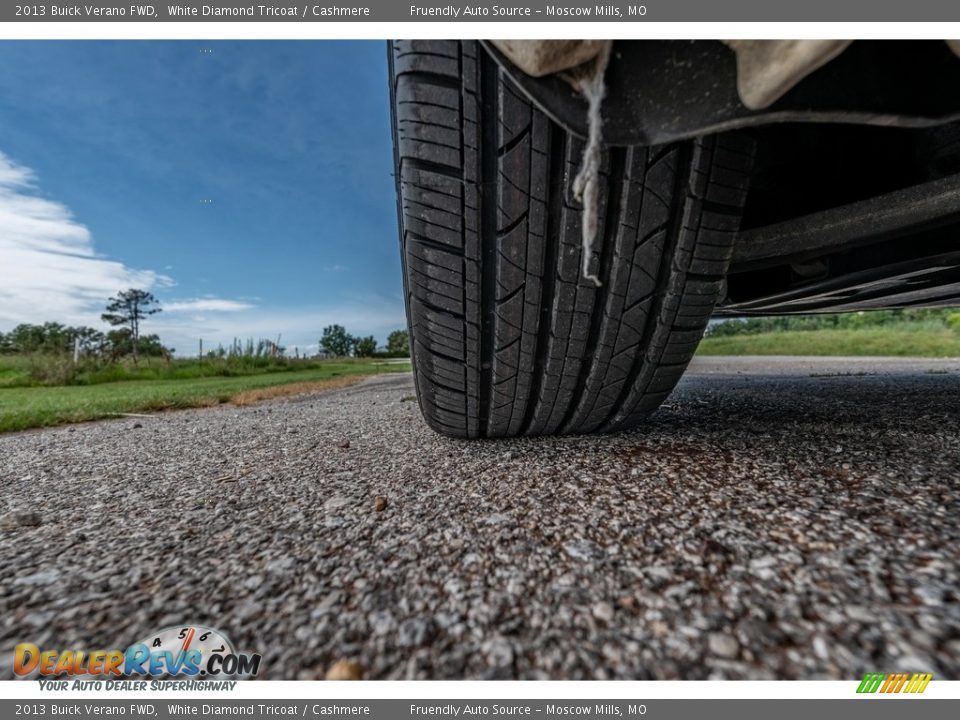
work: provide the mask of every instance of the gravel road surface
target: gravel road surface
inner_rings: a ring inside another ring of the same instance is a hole
[[[354,660],[367,678],[859,678],[866,671],[927,670],[941,678],[960,679],[960,361],[787,358],[698,358],[672,398],[640,431],[614,436],[463,442],[437,436],[420,420],[409,375],[378,377],[342,391],[273,401],[252,407],[227,406],[0,436],[0,677],[10,677],[13,645],[27,640],[49,648],[120,648],[165,625],[195,622],[219,627],[243,650],[263,653],[263,678],[323,678],[337,660]]]

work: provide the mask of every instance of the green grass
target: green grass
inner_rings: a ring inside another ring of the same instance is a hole
[[[960,333],[944,327],[933,327],[922,324],[900,324],[896,325],[858,329],[829,329],[790,331],[711,337],[703,339],[698,351],[699,355],[803,355],[826,356],[889,356],[912,357],[960,357]]]
[[[33,354],[0,356],[0,388],[60,385],[87,385],[138,380],[176,380],[219,377],[237,377],[270,373],[285,373],[307,370],[323,369],[333,363],[346,365],[370,363],[372,359],[343,359],[333,360],[251,357],[239,357],[219,359],[179,359],[168,362],[159,358],[144,358],[135,366],[129,358],[120,362],[105,364],[94,361],[82,361],[79,367],[74,368],[68,355]]]
[[[353,376],[409,370],[409,363],[386,363],[371,360],[313,361],[309,368],[225,377],[219,376],[205,377],[126,380],[85,385],[17,387],[0,387],[0,432],[4,432],[105,418],[121,414],[203,406],[230,401],[252,391],[293,384],[315,383]]]
[[[16,386],[22,384],[26,384],[30,382],[29,373],[29,361],[27,357],[21,356],[10,356],[0,355],[0,388],[10,386]]]

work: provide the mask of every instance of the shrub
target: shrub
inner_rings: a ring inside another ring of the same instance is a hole
[[[72,359],[69,355],[61,354],[54,355],[37,353],[29,356],[27,367],[29,378],[37,384],[46,385],[63,385],[70,384],[75,380],[77,373],[77,367],[73,364]]]

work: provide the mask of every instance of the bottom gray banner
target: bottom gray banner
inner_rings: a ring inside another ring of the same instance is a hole
[[[310,718],[334,716],[389,720],[441,720],[486,717],[510,718],[598,718],[604,720],[619,718],[697,718],[751,720],[794,720],[822,717],[865,718],[872,720],[920,720],[960,716],[960,701],[875,696],[846,700],[651,700],[647,701],[507,700],[306,700],[221,701],[213,700],[91,700],[0,701],[0,717],[79,718],[110,716],[145,718],[218,717],[264,718],[291,717]]]

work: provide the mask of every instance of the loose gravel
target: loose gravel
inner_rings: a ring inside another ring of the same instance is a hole
[[[349,675],[379,678],[856,678],[868,671],[927,670],[944,679],[960,676],[960,361],[713,358],[698,360],[666,405],[640,431],[614,436],[463,442],[435,435],[420,419],[409,375],[380,377],[341,391],[272,401],[247,408],[227,406],[0,436],[0,677],[11,677],[12,646],[25,640],[49,648],[120,648],[162,626],[193,622],[219,627],[243,650],[262,653],[261,677],[291,679]]]

